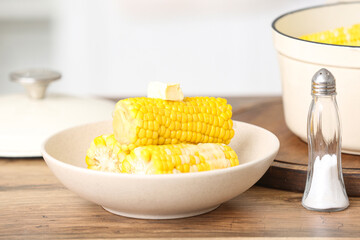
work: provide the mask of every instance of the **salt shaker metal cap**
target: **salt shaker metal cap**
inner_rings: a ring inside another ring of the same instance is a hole
[[[47,88],[50,83],[57,80],[61,78],[61,74],[55,71],[47,69],[26,69],[28,70],[23,70],[10,73],[10,79],[15,82],[22,84],[25,88],[29,97],[32,99],[42,99],[45,97],[45,93]]]
[[[312,93],[311,91],[312,96],[321,96],[319,95],[325,96],[336,95],[336,82],[334,77],[331,72],[324,68],[323,68],[316,72],[312,79]]]

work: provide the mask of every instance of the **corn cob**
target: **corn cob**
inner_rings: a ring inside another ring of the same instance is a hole
[[[128,152],[124,152],[121,148],[120,144],[115,140],[114,134],[108,135],[102,135],[94,139],[89,148],[87,152],[85,160],[89,169],[112,172],[120,172],[121,163],[125,158]]]
[[[230,140],[234,136],[233,123],[231,119],[232,115],[232,109],[225,99],[210,97],[190,97],[186,98],[182,101],[169,101],[158,99],[141,97],[143,98],[131,98],[120,101],[116,104],[113,116],[113,127],[115,138],[122,145],[123,150],[131,150],[139,146],[154,145],[165,145],[183,143],[222,143],[229,144]]]
[[[230,167],[235,166],[239,164],[238,158],[234,150],[230,147],[224,144],[216,143],[205,143],[196,145],[192,144],[158,145],[154,145],[139,147],[129,152],[121,150],[113,135],[103,135],[94,139],[89,150],[87,151],[86,162],[89,169],[113,172],[144,174],[167,174],[205,171]]]
[[[331,30],[320,32],[302,36],[303,37],[299,37],[304,40],[323,43],[339,45],[358,46],[360,46],[360,24],[356,24],[348,28],[342,27]]]
[[[135,149],[128,155],[122,163],[121,173],[162,174],[180,173],[205,171],[225,168],[238,165],[239,164],[237,156],[234,150],[232,150],[228,145],[217,143],[201,143],[196,145],[192,144],[159,145],[154,145],[139,147]]]

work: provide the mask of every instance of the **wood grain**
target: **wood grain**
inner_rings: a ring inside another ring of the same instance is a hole
[[[310,212],[301,206],[301,193],[291,192],[255,186],[243,194],[223,204],[217,209],[207,214],[191,218],[172,220],[140,220],[117,216],[107,212],[100,207],[79,197],[62,186],[48,168],[42,159],[5,159],[0,159],[0,239],[103,239],[126,238],[191,238],[200,237],[204,238],[241,237],[336,237],[340,238],[351,237],[355,238],[360,236],[360,198],[350,198],[350,207],[345,211],[333,213]],[[247,99],[242,106],[242,98],[234,105],[245,110],[250,108],[260,102],[258,98],[252,102]]]
[[[251,108],[243,109],[240,107],[235,107],[233,118],[242,121],[251,123],[267,129],[274,133],[280,139],[280,150],[273,164],[258,184],[268,187],[272,187],[287,190],[303,192],[305,187],[308,159],[308,147],[306,143],[302,141],[289,130],[286,126],[283,111],[283,106],[280,98],[274,98],[264,101],[255,103]],[[343,174],[348,196],[360,196],[360,156],[347,154],[342,154],[342,160]]]
[[[301,207],[301,200],[302,194],[272,189],[256,186],[234,199],[222,205],[213,212],[195,217],[173,220],[140,220],[121,217],[108,213],[99,206],[82,199],[63,187],[52,174],[42,159],[20,160],[12,160],[0,159],[0,176],[2,176],[0,184],[0,239],[46,239],[65,238],[78,239],[82,238],[149,237],[157,238],[164,237],[235,237],[239,236],[276,237],[303,237],[307,236],[326,237],[350,237],[359,236],[360,226],[360,198],[351,198],[351,207],[346,211],[335,213],[325,213],[311,212]]]

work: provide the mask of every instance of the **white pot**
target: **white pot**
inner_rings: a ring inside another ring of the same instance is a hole
[[[342,134],[343,138],[342,147],[343,152],[351,153],[360,155],[360,47],[343,46],[311,42],[298,39],[302,35],[328,30],[343,26],[350,26],[360,22],[360,2],[354,2],[329,5],[325,5],[299,10],[282,15],[273,22],[273,35],[275,47],[278,52],[278,56],[281,74],[285,117],[286,123],[290,130],[303,140],[306,140],[307,134],[307,118],[308,110],[311,100],[310,90],[311,86],[311,77],[321,68],[326,68],[333,73],[337,81],[337,97],[342,125]]]

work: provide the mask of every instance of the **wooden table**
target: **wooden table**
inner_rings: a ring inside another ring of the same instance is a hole
[[[360,198],[350,198],[351,205],[346,211],[331,213],[324,213],[308,211],[301,206],[302,193],[298,193],[255,186],[243,194],[230,201],[223,204],[217,209],[209,213],[200,216],[173,220],[141,220],[122,217],[114,215],[104,210],[99,206],[82,199],[62,186],[50,171],[43,160],[39,158],[31,159],[9,159],[1,158],[0,163],[0,239],[54,239],[58,238],[71,239],[137,238],[165,238],[200,237],[206,238],[213,237],[360,237]],[[230,102],[237,111],[243,111],[263,102],[271,101],[277,98],[230,98]]]

